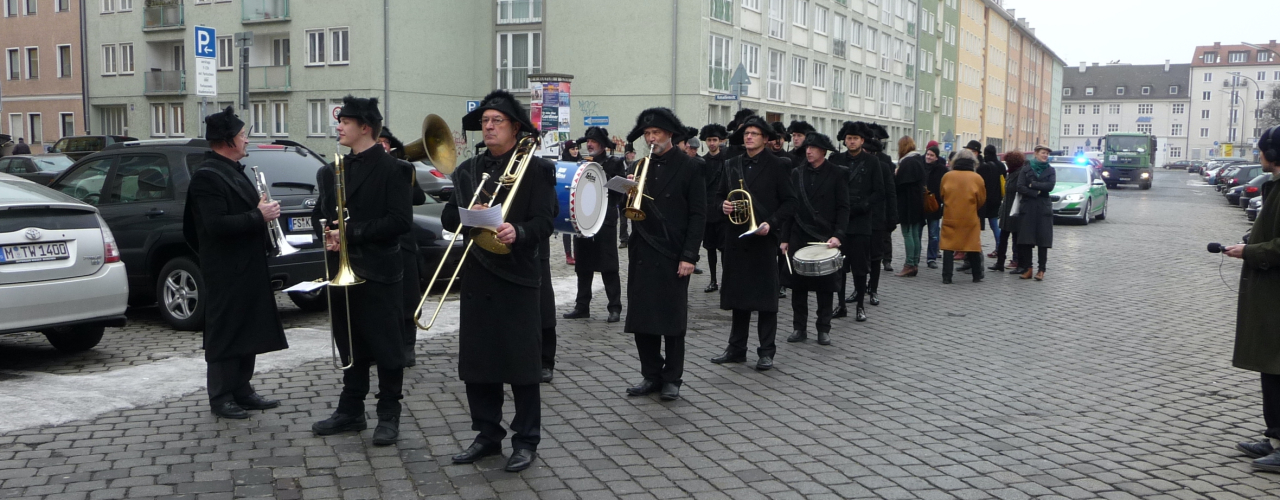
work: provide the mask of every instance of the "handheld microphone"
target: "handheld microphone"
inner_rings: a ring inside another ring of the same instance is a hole
[[[1219,253],[1223,252],[1224,248],[1222,244],[1216,242],[1212,242],[1207,245],[1207,251],[1210,253]]]

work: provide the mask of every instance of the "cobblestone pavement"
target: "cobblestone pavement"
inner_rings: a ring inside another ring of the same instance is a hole
[[[1045,283],[992,274],[983,282],[942,286],[939,271],[923,269],[919,278],[883,278],[881,306],[869,308],[870,322],[837,321],[832,346],[780,343],[774,371],[756,373],[751,364],[717,366],[704,361],[724,348],[729,314],[716,308],[716,295],[701,293],[708,276],[694,276],[684,399],[673,403],[624,396],[623,389],[640,379],[631,338],[602,319],[561,321],[557,378],[543,389],[543,439],[537,466],[518,475],[501,471],[505,458],[493,457],[474,465],[452,465],[447,458],[473,439],[462,384],[456,380],[457,333],[438,336],[419,345],[419,366],[408,372],[406,406],[398,446],[372,447],[371,432],[318,438],[308,426],[331,413],[341,377],[326,360],[256,376],[258,390],[285,403],[244,422],[212,419],[201,391],[161,404],[108,413],[92,419],[0,435],[0,498],[442,498],[1071,498],[1256,498],[1280,495],[1279,476],[1252,472],[1232,443],[1259,437],[1262,427],[1257,374],[1230,368],[1235,297],[1222,283],[1219,257],[1203,251],[1206,241],[1234,242],[1249,228],[1241,212],[1185,173],[1160,171],[1154,190],[1113,189],[1108,219],[1086,226],[1057,226]],[[147,362],[155,352],[196,352],[198,335],[166,331],[146,310],[132,313],[133,326],[109,333],[98,351],[71,357],[56,354],[39,339],[0,337],[0,360],[7,369],[80,374]],[[324,325],[325,317],[284,308],[289,326]],[[1234,288],[1239,264],[1227,261],[1221,273]],[[779,337],[789,334],[791,308],[784,301]],[[568,274],[555,249],[558,276]]]

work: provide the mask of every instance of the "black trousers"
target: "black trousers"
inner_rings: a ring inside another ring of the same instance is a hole
[[[891,232],[882,230],[873,229],[869,244],[869,273],[868,292],[873,293],[877,293],[882,268],[881,263],[890,261],[892,256]]]
[[[843,304],[846,297],[847,277],[851,273],[854,277],[855,295],[855,301],[861,304],[868,287],[868,277],[870,273],[869,260],[869,250],[871,239],[870,235],[846,235],[847,243],[842,244],[840,248],[845,257],[840,286],[840,290],[838,294],[839,304]]]
[[[625,217],[624,212],[625,206],[619,206],[618,213],[619,220],[618,223],[618,229],[619,243],[625,243],[628,239],[629,235],[628,230],[630,220]]]
[[[885,230],[881,232],[881,256],[880,260],[886,263],[892,262],[893,252],[893,247],[892,238],[893,230]]]
[[[250,383],[254,370],[256,355],[248,355],[239,357],[207,363],[207,385],[211,406],[217,406],[229,401],[241,400],[253,394],[254,390]]]
[[[1033,245],[1016,245],[1016,258],[1020,268],[1029,269],[1032,267],[1032,259],[1031,252]],[[1038,271],[1045,271],[1047,258],[1048,248],[1042,247],[1037,247],[1038,267]]]
[[[976,252],[965,252],[964,260],[971,266],[973,279],[978,280],[983,279],[984,275],[983,258],[981,251]],[[954,274],[954,262],[955,252],[950,250],[943,250],[943,265],[942,274],[944,279],[951,279]]]
[[[685,354],[685,339],[684,335],[676,336],[668,336],[634,333],[641,369],[641,374],[645,379],[657,382],[673,384],[678,386],[682,384],[683,369]],[[665,359],[662,344],[665,339]]]
[[[364,401],[370,389],[370,367],[376,365],[371,358],[356,359],[352,366],[343,372],[343,387],[339,400],[337,412],[346,415],[364,414]],[[399,415],[401,406],[399,401],[403,398],[402,389],[404,368],[387,369],[377,365],[379,392],[374,396],[378,399],[376,410],[379,415],[388,414]]]
[[[1005,263],[1009,256],[1008,251],[1010,239],[1013,235],[1012,231],[1002,230],[1000,236],[997,246],[997,265],[1002,267]],[[1017,260],[1015,255],[1013,260]]]
[[[717,255],[717,250],[713,248],[707,248],[707,261],[709,266],[710,278],[711,283],[718,283],[717,272],[717,264],[718,260]]]
[[[817,311],[816,328],[818,332],[829,333],[831,329],[831,324],[833,312],[833,292],[814,292],[817,299]],[[793,310],[793,328],[798,331],[805,331],[807,327],[808,315],[808,302],[809,292],[800,290],[794,290],[791,298]]]
[[[505,396],[502,383],[465,383],[472,421],[472,430],[479,432],[475,442],[485,445],[500,445],[507,434],[501,423]],[[511,385],[515,406],[515,417],[511,420],[512,440],[512,448],[535,450],[540,442],[540,389],[538,384]]]
[[[576,269],[578,290],[575,309],[589,312],[592,298],[592,286],[595,273],[584,269]],[[607,300],[607,310],[611,312],[616,311],[621,312],[622,308],[621,299],[621,289],[619,273],[615,271],[610,273],[600,273],[604,284]]]
[[[562,239],[565,254],[569,259],[574,257],[573,245],[572,240],[572,236],[568,234],[564,234]]]
[[[1263,405],[1263,414],[1265,423],[1267,428],[1264,434],[1266,437],[1280,439],[1280,375],[1275,374],[1261,373],[1261,382]]]
[[[556,327],[550,327],[542,328],[541,333],[541,360],[543,369],[554,369],[555,363],[556,340],[557,338],[556,331]]]
[[[774,357],[776,350],[777,312],[769,312],[759,311],[758,316],[758,333],[760,345],[756,353],[761,357]],[[752,311],[735,309],[732,313],[732,323],[729,341],[729,350],[736,354],[747,352],[747,344]]]

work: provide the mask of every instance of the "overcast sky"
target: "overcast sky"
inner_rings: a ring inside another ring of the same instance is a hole
[[[1173,0],[1161,2],[1146,0],[1004,0],[1005,9],[1016,9],[1015,17],[1026,18],[1040,39],[1071,67],[1082,61],[1104,63],[1119,59],[1122,63],[1143,64],[1163,64],[1167,58],[1174,63],[1190,63],[1196,46],[1221,42],[1225,44],[1238,44],[1243,41],[1257,44],[1280,38],[1280,29],[1267,20],[1278,10],[1280,3],[1257,0],[1223,0],[1215,2],[1188,0]]]

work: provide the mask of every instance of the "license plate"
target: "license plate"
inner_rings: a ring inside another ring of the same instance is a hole
[[[49,243],[42,243],[0,246],[0,265],[21,263],[69,259],[69,250],[66,242],[53,242]]]
[[[311,217],[289,218],[289,227],[291,231],[312,231],[313,229]]]

